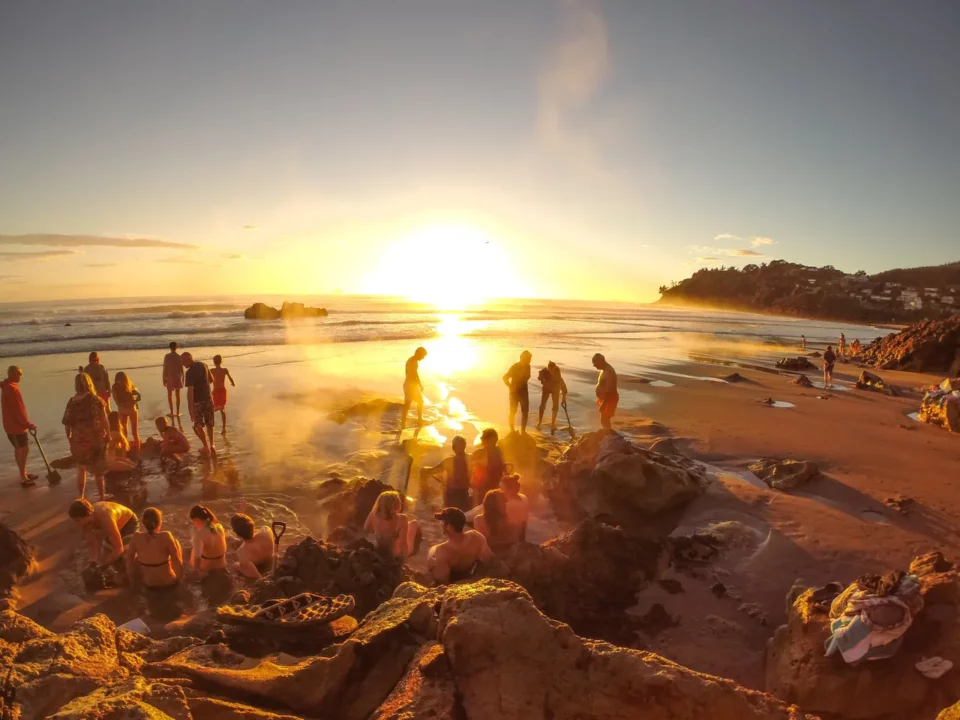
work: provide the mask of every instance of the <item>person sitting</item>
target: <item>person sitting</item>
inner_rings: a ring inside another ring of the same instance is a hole
[[[473,520],[474,529],[485,537],[490,548],[495,555],[502,557],[515,545],[519,542],[519,526],[515,528],[508,522],[506,498],[503,492],[498,489],[487,492],[482,504],[482,510]]]
[[[208,507],[197,505],[192,507],[189,513],[189,517],[193,524],[192,543],[190,565],[204,575],[212,571],[226,571],[226,541],[224,528],[218,521],[214,513]]]
[[[498,445],[499,437],[497,431],[492,428],[487,428],[481,434],[481,447],[472,454],[471,459],[471,480],[474,491],[474,505],[480,505],[487,492],[494,489],[498,489],[502,478],[506,472],[506,464],[501,450]]]
[[[124,543],[130,539],[138,528],[138,521],[132,510],[118,503],[103,501],[92,504],[83,497],[72,502],[68,510],[68,515],[81,530],[88,546],[89,551],[90,565],[103,568],[113,565],[123,555],[125,547]]]
[[[483,535],[475,530],[465,530],[466,518],[463,512],[458,508],[448,507],[433,516],[442,523],[442,531],[446,540],[431,549],[428,559],[428,568],[435,581],[441,584],[465,579],[471,575],[478,564],[492,561],[495,557]]]
[[[127,457],[131,448],[122,427],[120,413],[112,410],[108,415],[108,423],[110,435],[106,450],[107,472],[130,472],[137,468],[138,464]]]
[[[184,454],[190,450],[190,444],[184,433],[169,423],[166,417],[158,417],[155,422],[160,435],[160,457],[161,469],[165,469],[167,461],[174,462],[173,470],[178,470],[182,462]]]
[[[259,579],[264,573],[269,572],[272,568],[275,545],[273,534],[269,528],[263,526],[257,533],[254,521],[248,515],[241,513],[232,516],[230,521],[233,532],[242,540],[241,544],[237,550],[237,561],[231,566],[233,570],[250,579]]]
[[[153,590],[166,590],[177,586],[182,576],[183,566],[182,550],[179,543],[170,532],[162,531],[162,513],[158,508],[149,507],[144,510],[141,519],[143,530],[131,536],[126,553],[127,575],[135,585],[141,583],[145,588]]]
[[[503,478],[501,482],[501,490],[505,496],[507,521],[514,530],[518,541],[525,541],[527,525],[529,520],[530,510],[528,498],[520,492],[520,475],[512,474]]]
[[[453,454],[434,467],[421,469],[421,478],[435,477],[443,473],[444,479],[443,503],[445,507],[456,507],[467,513],[472,507],[471,498],[469,466],[469,460],[466,454],[467,443],[463,436],[455,436],[452,441]]]
[[[411,555],[417,555],[422,538],[422,532],[417,521],[402,512],[402,497],[395,491],[385,491],[379,495],[366,520],[364,528],[365,532],[374,534],[375,544],[380,550],[402,560]]]

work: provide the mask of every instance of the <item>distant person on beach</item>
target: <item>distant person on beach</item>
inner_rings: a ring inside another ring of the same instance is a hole
[[[129,472],[137,469],[139,464],[129,459],[130,445],[123,430],[121,423],[120,414],[116,411],[108,413],[109,439],[106,454],[107,472]]]
[[[105,499],[104,475],[107,469],[106,452],[109,439],[109,427],[106,404],[96,393],[90,376],[85,373],[78,373],[75,379],[75,394],[68,402],[62,420],[69,443],[71,453],[77,464],[77,476],[78,498],[84,498],[86,479],[88,471],[95,476],[100,501]]]
[[[215,459],[216,455],[216,449],[214,437],[214,408],[210,385],[213,378],[206,364],[194,360],[190,352],[186,352],[180,355],[182,364],[186,368],[185,379],[188,407],[194,431],[202,444],[203,451]]]
[[[839,339],[837,349],[837,354],[842,357],[846,354],[846,341],[844,333],[841,333]]]
[[[266,525],[257,531],[254,521],[247,514],[239,513],[231,517],[230,521],[232,530],[242,541],[237,551],[237,561],[231,566],[233,570],[250,579],[258,579],[264,574],[272,570],[273,558],[275,550],[275,543],[272,531]]]
[[[836,355],[830,346],[828,345],[823,355],[824,367],[824,389],[831,389],[833,385],[833,379],[834,367],[837,359]]]
[[[204,574],[214,571],[226,572],[226,552],[227,548],[224,528],[210,509],[201,505],[195,505],[189,512],[189,517],[193,525],[190,562],[190,566]]]
[[[384,491],[378,497],[365,522],[364,528],[365,532],[373,534],[377,548],[393,557],[401,560],[418,553],[422,537],[422,532],[417,521],[402,512],[402,498],[397,491]]]
[[[127,544],[126,557],[127,575],[134,586],[141,584],[147,589],[164,590],[176,587],[179,583],[183,572],[183,559],[181,545],[170,532],[162,531],[162,511],[153,507],[148,507],[142,512],[141,521],[143,529],[131,536]]]
[[[428,356],[425,348],[419,346],[413,355],[407,361],[405,367],[405,378],[403,386],[404,396],[401,424],[399,433],[401,434],[405,428],[411,405],[416,404],[417,408],[417,425],[418,431],[422,426],[422,419],[424,403],[423,386],[419,376],[419,363]]]
[[[219,354],[213,357],[214,367],[211,371],[213,379],[213,391],[212,395],[214,410],[221,412],[222,426],[222,434],[226,434],[227,421],[226,420],[225,408],[228,396],[226,385],[226,380],[229,379],[231,386],[235,388],[236,384],[228,369],[222,366],[222,356]]]
[[[138,455],[141,444],[139,430],[139,420],[138,403],[142,396],[124,371],[116,372],[112,389],[113,398],[120,416],[120,421],[124,434],[129,420],[132,441],[131,445],[134,453]]]
[[[174,465],[173,469],[178,471],[183,459],[183,455],[190,450],[189,441],[181,431],[168,423],[167,417],[158,417],[155,422],[157,429],[160,434],[160,457],[161,469],[165,469],[167,461],[172,461]]]
[[[545,369],[541,369],[538,378],[542,386],[542,394],[539,409],[539,416],[536,430],[541,430],[545,411],[548,401],[552,399],[551,435],[555,434],[558,411],[559,405],[566,405],[567,393],[567,386],[561,374],[559,366],[551,360]]]
[[[806,335],[801,335],[801,349],[806,351],[807,347],[807,342],[805,336]]]
[[[467,442],[463,436],[455,436],[452,441],[453,454],[434,467],[421,469],[421,479],[443,475],[443,507],[454,507],[466,512],[472,508],[469,463],[469,459],[466,453]]]
[[[138,527],[138,521],[133,511],[120,503],[102,501],[92,504],[83,497],[72,502],[68,510],[68,515],[82,531],[88,546],[90,563],[100,568],[108,567],[120,559],[124,552],[125,541],[129,542]]]
[[[167,390],[168,401],[170,410],[170,417],[180,417],[181,390],[184,386],[184,370],[180,356],[177,351],[178,347],[176,341],[169,344],[170,352],[165,355],[163,363],[162,378],[163,385]],[[174,394],[176,398],[176,413],[174,413]]]
[[[522,351],[519,362],[513,364],[503,377],[503,382],[509,389],[509,404],[510,410],[509,421],[510,431],[515,433],[515,417],[519,407],[521,414],[521,432],[526,435],[529,413],[529,390],[528,385],[531,375],[532,354],[528,351]]]
[[[526,537],[526,531],[530,513],[529,499],[521,491],[520,475],[514,474],[504,477],[501,481],[501,489],[506,500],[506,509],[507,519],[517,534],[519,541],[524,541]]]
[[[863,347],[861,343],[858,338],[853,341],[851,345],[851,352],[853,356],[857,356]]]
[[[471,576],[478,564],[492,561],[495,557],[483,535],[475,530],[465,530],[466,518],[462,510],[448,507],[433,516],[441,522],[445,541],[431,548],[428,559],[428,569],[436,582],[441,584],[465,579]]]
[[[471,456],[471,485],[474,491],[474,505],[480,505],[484,497],[489,490],[498,489],[502,478],[506,472],[506,463],[502,451],[498,445],[499,437],[497,431],[492,428],[486,428],[481,434],[481,446]]]
[[[104,402],[108,410],[110,406],[111,390],[111,386],[109,374],[105,367],[100,363],[100,359],[97,352],[91,352],[89,355],[89,364],[82,370],[92,379],[96,393]]]
[[[508,519],[506,497],[501,490],[497,489],[486,493],[482,503],[482,510],[474,519],[473,523],[475,530],[484,536],[492,552],[496,555],[502,557],[520,541],[519,528],[512,526]]]
[[[7,369],[7,378],[0,383],[0,410],[2,410],[2,424],[9,441],[13,446],[20,482],[23,487],[29,487],[35,485],[36,475],[27,472],[27,461],[29,452],[28,431],[36,431],[36,426],[29,420],[19,385],[23,372],[18,366],[12,365]]]
[[[612,430],[611,421],[615,414],[619,403],[618,382],[616,371],[609,364],[603,355],[598,353],[593,356],[592,361],[593,366],[600,371],[596,388],[597,403],[602,428],[606,430]]]

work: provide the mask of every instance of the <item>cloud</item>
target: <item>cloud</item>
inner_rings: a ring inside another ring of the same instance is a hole
[[[719,261],[719,258],[715,257],[698,257],[696,258],[698,262],[715,262]]]
[[[103,268],[116,267],[118,263],[105,262],[103,263],[85,263],[83,267],[98,268]]]
[[[257,225],[244,225],[242,229],[246,231],[254,231],[259,229]]]
[[[246,260],[247,256],[243,254],[239,253],[226,253],[222,256],[228,260]]]
[[[728,233],[723,233],[714,237],[714,240],[717,241],[734,240],[740,242],[745,241],[741,237]]]
[[[561,39],[552,49],[538,80],[538,136],[544,146],[586,169],[597,170],[597,147],[596,128],[585,127],[578,115],[590,102],[603,84],[609,70],[610,56],[607,27],[598,0],[561,0],[563,29]]]
[[[751,238],[751,244],[754,248],[762,246],[773,245],[777,243],[772,238],[764,237],[758,237],[756,236]]]
[[[159,258],[155,261],[159,262],[177,264],[206,264],[203,262],[196,259],[185,257],[165,257],[163,258]]]
[[[46,260],[58,257],[70,256],[79,254],[79,250],[47,250],[49,251],[25,252],[4,252],[0,251],[0,257],[5,261],[14,262],[28,260]]]
[[[168,248],[186,250],[198,249],[198,245],[146,238],[129,238],[88,235],[56,234],[25,234],[23,235],[0,235],[0,245],[7,246],[14,245],[23,246],[68,247],[76,248],[97,246],[102,247],[143,248]]]
[[[729,250],[727,254],[738,257],[763,257],[763,254],[751,249],[735,249],[733,250]]]
[[[687,247],[689,251],[698,255],[698,260],[706,260],[711,259],[715,261],[719,259],[719,256],[734,257],[764,257],[762,253],[756,251],[751,249],[732,248],[722,248],[716,247],[695,245]]]

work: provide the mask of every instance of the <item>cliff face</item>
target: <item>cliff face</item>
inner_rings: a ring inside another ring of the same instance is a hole
[[[891,334],[874,342],[857,356],[861,361],[881,369],[944,373],[954,377],[960,375],[960,313],[944,320],[923,322],[913,325],[898,333]]]

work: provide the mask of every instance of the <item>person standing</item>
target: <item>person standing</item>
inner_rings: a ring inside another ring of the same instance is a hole
[[[465,438],[458,435],[453,438],[452,443],[453,455],[446,458],[436,466],[419,470],[421,479],[438,476],[441,472],[444,476],[443,487],[443,506],[448,507],[455,507],[467,513],[472,507],[470,482],[469,459],[466,453],[467,444]]]
[[[187,389],[188,408],[195,433],[201,441],[204,451],[214,458],[216,457],[216,450],[214,438],[214,408],[210,386],[213,381],[213,377],[205,363],[195,361],[189,351],[180,355],[183,366],[187,368],[185,375],[185,385]]]
[[[526,435],[529,413],[529,392],[528,385],[531,375],[532,353],[526,350],[521,353],[520,360],[512,366],[503,377],[503,382],[509,389],[509,401],[510,407],[509,424],[511,432],[515,432],[515,417],[519,407],[521,414],[521,432]]]
[[[541,370],[538,376],[542,386],[542,395],[539,410],[538,422],[536,427],[538,431],[542,429],[543,418],[548,400],[552,399],[551,435],[555,434],[558,411],[558,407],[566,404],[567,394],[567,387],[563,379],[559,368],[554,361],[550,361],[547,367]]]
[[[846,354],[846,341],[845,334],[841,332],[838,342],[837,350],[837,354],[842,357]]]
[[[117,406],[117,410],[120,416],[120,422],[125,434],[128,420],[129,420],[131,432],[130,437],[132,441],[131,446],[135,454],[139,454],[140,447],[138,403],[142,396],[124,371],[116,372],[112,389],[113,398]]]
[[[29,452],[28,431],[36,430],[36,426],[29,420],[19,386],[23,374],[20,367],[11,364],[7,371],[7,378],[0,383],[0,406],[2,406],[2,424],[9,440],[13,446],[21,485],[26,488],[34,485],[38,476],[27,472],[27,460]]]
[[[96,393],[104,402],[108,411],[110,407],[111,391],[111,386],[109,373],[101,363],[98,353],[94,351],[89,354],[89,364],[82,370],[92,379]]]
[[[105,486],[104,476],[107,470],[106,450],[109,439],[109,426],[106,406],[104,402],[96,393],[90,376],[85,373],[78,373],[75,379],[75,394],[68,402],[62,420],[70,447],[71,453],[77,463],[77,476],[78,498],[84,498],[87,472],[92,473],[95,477],[100,501],[105,501]]]
[[[474,505],[480,505],[487,492],[500,487],[500,483],[507,470],[507,466],[502,451],[498,445],[499,436],[496,430],[492,428],[485,428],[481,434],[481,446],[471,456],[471,485],[474,490]]]
[[[611,422],[616,412],[619,401],[617,372],[608,363],[602,354],[597,353],[593,356],[592,361],[593,366],[600,371],[596,388],[597,403],[602,428],[606,430],[612,430]]]
[[[167,389],[168,402],[170,410],[170,417],[180,417],[181,390],[184,386],[184,368],[180,356],[177,351],[178,347],[177,342],[170,342],[170,351],[164,358],[163,364],[162,379],[163,386]],[[174,413],[174,393],[176,397],[176,413]]]
[[[403,386],[404,396],[401,425],[398,435],[402,433],[405,428],[407,418],[411,405],[416,404],[418,415],[417,424],[418,432],[422,425],[422,419],[424,403],[423,392],[423,385],[419,377],[419,364],[427,355],[426,348],[418,347],[413,355],[407,361],[405,367],[405,378]]]
[[[212,395],[213,399],[214,411],[218,411],[221,413],[222,425],[222,434],[226,435],[226,420],[225,407],[228,395],[226,385],[226,380],[229,379],[232,387],[237,386],[228,369],[222,366],[222,356],[218,354],[213,359],[215,367],[211,371],[214,386]]]
[[[824,389],[831,389],[833,385],[833,378],[834,368],[837,358],[831,346],[827,346],[823,356],[824,366]]]
[[[807,342],[805,336],[806,335],[801,335],[801,350],[806,350],[807,348]]]

